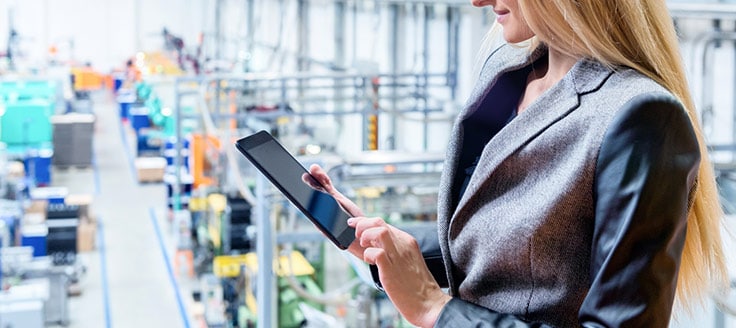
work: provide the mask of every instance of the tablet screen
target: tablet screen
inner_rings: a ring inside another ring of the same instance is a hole
[[[342,210],[335,199],[330,195],[314,189],[303,182],[302,175],[308,172],[294,157],[269,134],[265,130],[237,141],[236,146],[249,160],[263,174],[311,221],[334,243],[343,250],[354,240],[354,229],[348,226],[346,221],[350,216]]]

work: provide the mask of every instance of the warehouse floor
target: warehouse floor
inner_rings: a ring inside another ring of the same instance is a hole
[[[126,127],[120,123],[118,106],[106,91],[94,96],[94,110],[97,119],[95,128],[94,145],[96,164],[92,169],[69,168],[64,170],[54,169],[52,179],[54,185],[67,187],[71,193],[90,193],[95,195],[92,210],[98,219],[97,247],[95,251],[81,254],[81,259],[88,269],[80,284],[82,295],[70,298],[70,327],[189,327],[189,318],[185,319],[183,301],[173,278],[175,274],[163,259],[170,256],[167,238],[168,223],[165,218],[166,190],[164,184],[138,184],[133,167],[133,153],[127,140],[131,140]]]

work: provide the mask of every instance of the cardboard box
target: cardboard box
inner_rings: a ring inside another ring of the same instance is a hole
[[[29,206],[25,209],[22,220],[21,225],[34,224],[44,224],[46,220],[47,216],[48,200],[32,200]]]
[[[25,176],[25,167],[23,163],[24,162],[16,161],[11,161],[6,164],[7,171],[7,177],[10,179],[23,179]]]
[[[47,211],[48,205],[48,200],[44,199],[41,199],[37,200],[32,200],[29,206],[25,209],[25,213],[28,214],[35,214],[39,213],[44,215],[45,216]]]
[[[138,182],[162,182],[164,177],[167,164],[166,159],[162,157],[138,157],[135,161],[135,165],[138,177]]]
[[[77,253],[85,252],[89,252],[94,250],[96,246],[96,241],[97,225],[95,221],[89,220],[80,220],[77,229]]]
[[[71,194],[66,197],[64,201],[66,205],[75,205],[79,206],[79,216],[80,220],[94,221],[94,213],[92,210],[93,195],[89,194]]]

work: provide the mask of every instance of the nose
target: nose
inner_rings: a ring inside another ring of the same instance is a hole
[[[494,0],[471,0],[472,5],[476,7],[493,6],[494,4]]]

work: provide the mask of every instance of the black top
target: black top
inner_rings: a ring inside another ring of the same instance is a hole
[[[516,117],[519,102],[526,85],[528,76],[532,69],[531,65],[522,69],[506,73],[500,76],[498,81],[490,90],[477,110],[462,121],[464,132],[462,150],[458,166],[465,174],[456,174],[453,193],[453,207],[457,206],[459,201],[463,195],[485,146],[500,130]]]

